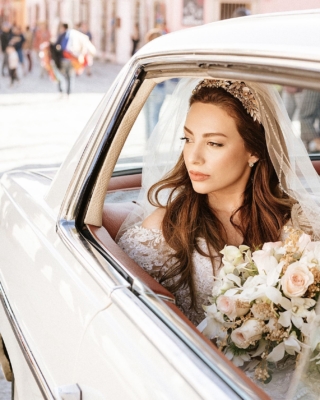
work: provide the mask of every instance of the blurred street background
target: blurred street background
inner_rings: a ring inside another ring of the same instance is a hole
[[[31,73],[23,77],[20,82],[13,87],[9,87],[9,77],[0,77],[0,119],[1,123],[0,138],[0,173],[9,169],[27,165],[57,165],[61,163],[112,82],[121,68],[120,65],[103,62],[95,62],[92,68],[92,74],[88,76],[84,74],[76,77],[74,91],[69,97],[58,92],[57,83],[50,80],[47,76],[41,77],[40,69],[37,64]]]

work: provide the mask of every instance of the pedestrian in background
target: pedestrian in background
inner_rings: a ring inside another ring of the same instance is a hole
[[[140,39],[139,24],[137,23],[135,23],[133,31],[131,35],[132,45],[132,49],[131,54],[132,56],[136,53]]]
[[[26,27],[25,36],[25,40],[23,48],[25,53],[28,64],[27,71],[30,72],[32,71],[33,62],[32,61],[32,53],[33,45],[34,33],[30,28],[29,26]]]
[[[18,82],[19,80],[17,73],[17,69],[19,62],[19,57],[17,52],[14,46],[9,44],[6,48],[6,52],[7,56],[9,71],[10,79],[10,86],[13,86],[15,81]]]
[[[79,75],[82,74],[88,62],[89,56],[93,57],[96,51],[94,45],[90,42],[89,37],[78,30],[68,28],[68,24],[62,24],[60,30],[60,34],[56,43],[56,48],[62,52],[60,75],[64,78],[66,85],[66,91],[68,95],[71,93],[71,89],[73,85],[75,74]],[[59,90],[62,92],[63,79],[59,79]]]
[[[1,27],[1,33],[0,37],[1,41],[1,49],[3,53],[2,70],[2,76],[6,76],[6,69],[9,74],[8,57],[8,55],[6,51],[6,49],[9,44],[12,35],[11,30],[11,24],[7,22],[3,22],[2,26]]]
[[[9,44],[13,46],[16,50],[18,54],[19,62],[20,63],[22,72],[24,75],[25,71],[24,60],[23,47],[25,40],[25,38],[20,27],[16,26],[15,25],[12,29],[12,33],[11,38]]]
[[[56,49],[61,52],[61,57],[60,64],[58,67],[60,71],[58,78],[58,88],[61,93],[65,92],[70,95],[74,80],[75,72],[70,58],[66,58],[66,54],[65,54],[70,34],[69,28],[68,24],[64,23],[60,25],[60,33],[57,40],[56,45]]]

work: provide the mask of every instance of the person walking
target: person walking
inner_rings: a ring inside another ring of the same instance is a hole
[[[1,43],[1,49],[3,53],[2,70],[2,76],[6,76],[6,69],[9,73],[8,59],[8,55],[6,51],[6,49],[9,44],[12,35],[11,30],[11,26],[9,22],[3,22],[2,26],[1,27],[1,33],[0,37]]]
[[[139,40],[140,42],[140,37],[139,24],[137,23],[135,23],[133,31],[131,35],[132,47],[131,55],[133,56],[136,52],[138,48]]]
[[[73,86],[75,74],[75,71],[72,64],[72,60],[70,58],[66,58],[66,51],[67,45],[69,40],[70,32],[68,24],[64,23],[60,27],[60,33],[57,40],[56,45],[56,49],[60,52],[61,56],[60,62],[58,67],[60,71],[58,78],[58,88],[61,93],[66,92],[69,96]]]
[[[15,81],[18,83],[19,79],[17,75],[17,69],[19,62],[19,57],[17,52],[14,46],[9,44],[6,48],[6,52],[8,63],[9,73],[11,81],[10,82],[10,86],[13,86]]]
[[[25,40],[25,38],[20,27],[16,26],[15,25],[12,29],[12,33],[11,38],[9,44],[13,46],[17,52],[18,53],[19,63],[21,66],[22,72],[24,75],[25,71],[24,60],[23,47]]]
[[[32,71],[33,62],[32,64],[32,53],[34,37],[33,31],[31,30],[29,26],[26,27],[25,36],[25,40],[23,48],[25,52],[26,57],[28,61],[28,65],[27,70],[29,73]]]

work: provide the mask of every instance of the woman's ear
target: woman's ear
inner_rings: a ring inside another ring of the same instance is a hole
[[[259,162],[259,159],[256,155],[255,157],[253,154],[249,157],[248,163],[249,162],[250,165],[252,163],[253,164],[257,162],[258,160]]]

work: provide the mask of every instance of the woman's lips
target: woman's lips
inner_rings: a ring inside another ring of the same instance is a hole
[[[194,181],[203,181],[209,178],[210,176],[211,175],[207,175],[199,172],[193,171],[189,171],[189,175],[191,180]]]

